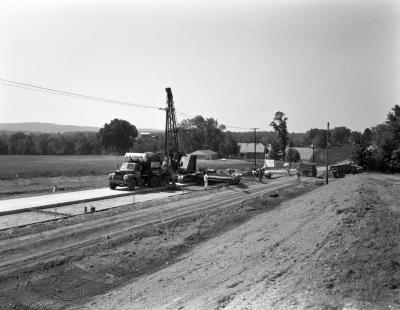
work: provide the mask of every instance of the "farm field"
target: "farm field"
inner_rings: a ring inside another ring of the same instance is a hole
[[[0,179],[15,179],[16,175],[20,178],[35,178],[42,177],[73,176],[106,175],[117,168],[118,165],[124,160],[123,156],[98,155],[78,156],[74,155],[68,156],[51,156],[29,155],[0,155]],[[255,161],[237,160],[198,160],[198,168],[224,169],[228,168],[239,169],[250,169],[253,165]],[[263,165],[261,159],[257,165]]]
[[[71,191],[108,187],[107,175],[116,169],[119,163],[123,161],[123,156],[29,156],[9,155],[0,157],[0,198],[6,198],[30,195],[45,194],[52,192],[53,186],[57,186],[58,191]],[[242,171],[248,171],[254,165],[254,161],[238,160],[198,160],[197,165],[199,169],[203,168],[214,169],[225,169],[230,168]],[[258,161],[257,165],[261,166],[264,162]]]
[[[17,174],[19,178],[51,177],[60,176],[76,176],[99,175],[104,175],[115,169],[122,159],[122,156],[99,155],[79,156],[74,155],[66,156],[52,156],[30,155],[2,155],[0,158],[0,179],[15,179]]]
[[[331,147],[329,150],[329,164],[333,164],[340,161],[347,160],[351,159],[353,147],[353,145],[342,145],[344,146],[336,147]],[[326,154],[326,150],[324,149],[315,149],[314,158],[316,163],[319,164],[325,164]],[[312,159],[312,156],[308,159]]]

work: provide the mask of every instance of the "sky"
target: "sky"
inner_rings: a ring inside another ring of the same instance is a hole
[[[354,0],[344,1],[322,0],[137,0],[130,1],[116,0],[1,0],[0,5],[0,79],[4,79],[87,95],[158,107],[166,107],[166,87],[172,88],[178,121],[196,115],[212,117],[233,131],[256,127],[260,130],[273,130],[269,125],[276,111],[283,111],[288,118],[289,132],[304,132],[312,128],[325,128],[328,121],[331,127],[344,126],[360,131],[385,121],[387,114],[395,104],[400,104],[400,2],[393,0]],[[165,111],[127,106],[54,95],[0,84],[0,123],[31,122],[45,122],[74,125],[101,126],[115,118],[127,119],[138,128],[165,128]]]

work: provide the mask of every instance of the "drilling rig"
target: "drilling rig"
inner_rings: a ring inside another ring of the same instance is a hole
[[[171,88],[166,88],[167,98],[167,107],[165,108],[166,114],[165,140],[165,156],[169,159],[168,164],[172,171],[175,172],[177,171],[180,165],[180,161],[183,154],[179,149],[179,143],[178,130],[176,122],[175,108]]]
[[[174,174],[179,174],[180,176],[176,175],[176,180],[179,180],[181,182],[185,180],[189,181],[193,181],[196,177],[196,156],[192,155],[186,155],[180,150],[179,137],[179,133],[176,121],[176,117],[174,103],[171,88],[166,88],[167,98],[167,107],[165,108],[166,114],[165,141],[165,156],[169,159],[168,164],[170,171]]]

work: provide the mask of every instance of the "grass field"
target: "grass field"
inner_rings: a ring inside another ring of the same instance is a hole
[[[353,146],[351,145],[342,145],[344,146],[337,147],[333,147],[329,149],[329,164],[333,164],[340,161],[346,160],[350,160],[352,155]],[[318,164],[325,164],[326,160],[326,150],[321,149],[319,150],[315,150],[315,155],[314,153],[315,161]],[[312,157],[312,155],[310,159],[311,161]]]
[[[21,155],[0,155],[0,179],[3,180],[21,178],[54,177],[65,176],[69,177],[97,175],[105,175],[115,170],[118,164],[124,160],[122,156],[97,155],[83,156],[51,156]],[[225,169],[230,168],[240,170],[246,170],[251,169],[254,165],[254,161],[229,159],[227,160],[198,160],[197,164],[198,168]],[[352,149],[352,145],[347,145],[330,149],[330,153],[329,157],[331,163],[351,158]],[[315,150],[315,161],[320,164],[325,164],[326,150]],[[258,167],[264,164],[260,159],[257,163]]]
[[[67,191],[79,190],[102,187],[108,186],[106,175],[114,171],[117,167],[124,159],[122,156],[42,156],[2,155],[0,158],[0,198],[32,194],[46,193],[51,192],[52,187],[56,184],[59,189]],[[243,172],[249,172],[254,165],[254,161],[229,159],[227,160],[198,160],[197,165],[198,169],[204,168],[213,169],[234,169]],[[330,163],[350,158],[352,146],[346,146],[344,147],[330,149]],[[317,163],[325,164],[325,150],[316,150],[315,157]],[[263,165],[263,161],[258,159],[257,166],[259,167]]]
[[[47,177],[72,176],[105,175],[115,170],[118,164],[125,159],[121,156],[40,156],[4,155],[0,157],[0,179],[8,179],[25,178]],[[254,161],[236,160],[198,160],[198,167],[203,168],[224,169],[228,168],[239,169],[248,169],[254,165]],[[261,160],[257,164],[262,165]]]
[[[17,174],[19,178],[47,177],[64,176],[76,176],[99,175],[104,175],[109,173],[115,169],[119,163],[123,160],[123,156],[61,156],[9,155],[2,155],[0,158],[0,179],[15,179]]]
[[[50,193],[55,184],[59,190],[68,191],[81,190],[108,186],[106,175],[112,172],[116,169],[118,164],[125,159],[121,156],[16,156],[0,156],[0,198],[14,197],[32,194],[37,194]],[[254,161],[238,160],[198,160],[197,168],[222,169],[230,168],[243,171],[249,170],[254,165]],[[257,164],[260,166],[263,164],[260,160]]]

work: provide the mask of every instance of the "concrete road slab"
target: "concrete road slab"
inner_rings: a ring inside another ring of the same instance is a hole
[[[132,195],[132,192],[124,190],[111,190],[108,188],[97,189],[62,193],[55,193],[47,195],[36,196],[3,200],[0,201],[0,215],[2,215],[26,211],[30,209],[36,209],[54,207],[67,204],[74,204],[80,202],[94,201],[100,199]],[[145,189],[140,189],[137,191],[143,190],[147,190]]]

